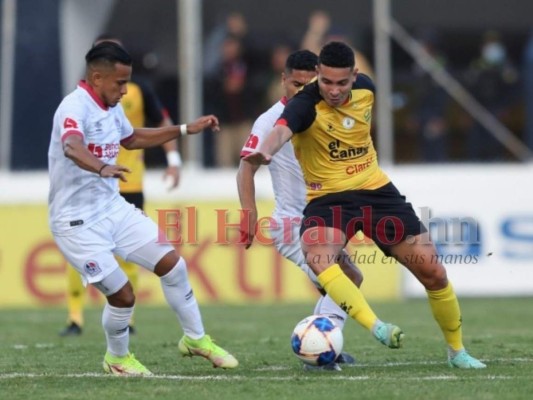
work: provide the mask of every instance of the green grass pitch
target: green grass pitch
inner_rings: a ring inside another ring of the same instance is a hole
[[[156,376],[152,378],[116,378],[104,374],[101,365],[105,344],[100,322],[100,309],[87,309],[84,334],[80,337],[60,338],[57,334],[65,322],[65,311],[60,309],[0,310],[0,399],[179,399],[252,400],[370,399],[530,399],[533,395],[533,298],[462,299],[464,340],[468,350],[489,365],[485,370],[458,370],[447,367],[444,341],[425,300],[372,304],[381,319],[399,324],[405,333],[404,347],[398,351],[385,348],[354,322],[348,321],[345,331],[345,350],[356,356],[358,364],[338,372],[305,372],[290,348],[290,335],[295,324],[304,317],[312,313],[312,305],[230,306],[226,305],[201,307],[207,331],[217,342],[235,354],[241,364],[236,370],[218,370],[201,358],[181,358],[176,347],[182,331],[168,308],[152,308],[141,305],[136,308],[137,334],[131,338],[130,349]]]

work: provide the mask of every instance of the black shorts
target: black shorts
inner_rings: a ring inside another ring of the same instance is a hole
[[[300,237],[309,228],[317,226],[333,227],[341,230],[345,233],[347,240],[351,239],[358,231],[362,231],[366,237],[371,238],[386,255],[390,256],[390,248],[404,240],[409,236],[414,236],[428,231],[415,213],[411,203],[406,202],[405,196],[402,196],[392,183],[389,183],[376,190],[353,190],[336,193],[328,194],[312,200],[307,205],[303,212],[304,216],[300,231]]]
[[[137,209],[143,210],[144,208],[144,197],[143,192],[138,192],[124,193],[120,192],[121,196],[129,203],[134,205]]]

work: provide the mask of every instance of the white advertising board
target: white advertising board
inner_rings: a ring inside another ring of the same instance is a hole
[[[428,225],[447,269],[449,278],[459,295],[468,296],[500,296],[533,295],[533,165],[512,165],[490,164],[489,165],[419,166],[396,168],[387,171],[395,184],[413,205],[418,214]],[[425,296],[424,287],[405,269],[404,280],[404,295],[409,296]]]
[[[500,296],[533,295],[533,164],[458,164],[454,165],[420,165],[384,168],[402,194],[406,195],[421,218],[429,227],[447,268],[449,278],[460,296]],[[180,188],[169,192],[161,179],[163,171],[149,171],[145,180],[145,192],[148,200],[161,201],[179,198],[183,200],[232,199],[238,201],[235,178],[236,170],[205,171],[184,169]],[[48,184],[46,172],[27,174],[0,174],[0,204],[46,203]],[[404,293],[407,297],[426,296],[423,287],[405,269],[404,278]],[[259,171],[256,189],[258,198],[273,198],[267,169],[263,168]]]

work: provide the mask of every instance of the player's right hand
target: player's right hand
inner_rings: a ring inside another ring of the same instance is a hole
[[[260,152],[255,152],[247,155],[243,157],[242,158],[243,161],[250,163],[253,165],[269,165],[272,159],[272,156],[268,154]]]
[[[200,117],[192,123],[187,123],[187,134],[195,134],[201,132],[205,129],[210,128],[214,132],[218,132],[220,129],[218,118],[214,115],[206,115]]]
[[[119,165],[114,165],[108,164],[101,170],[100,175],[101,177],[106,178],[117,178],[124,182],[128,182],[126,178],[125,173],[131,173],[131,170],[129,168]]]

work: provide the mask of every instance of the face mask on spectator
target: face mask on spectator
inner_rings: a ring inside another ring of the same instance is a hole
[[[482,56],[484,60],[490,64],[499,64],[503,62],[506,56],[506,52],[502,45],[498,43],[489,43],[483,47],[482,52]]]

